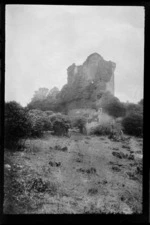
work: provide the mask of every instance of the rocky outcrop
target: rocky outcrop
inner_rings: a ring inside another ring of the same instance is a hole
[[[114,95],[114,72],[116,65],[114,62],[104,60],[102,56],[101,57],[98,53],[94,53],[89,56],[83,64],[79,66],[75,65],[75,63],[68,67],[67,71],[68,75],[67,79],[68,83],[64,86],[59,94],[61,101],[62,102],[67,104],[68,109],[77,108],[87,108],[85,107],[89,108],[101,97],[103,92],[109,91],[110,93]]]
[[[78,66],[74,63],[68,67],[67,72],[67,84],[63,86],[60,92],[56,87],[50,90],[43,104],[47,104],[47,108],[53,106],[52,110],[56,109],[58,111],[67,111],[71,109],[80,108],[93,108],[98,100],[102,97],[103,93],[109,91],[114,96],[114,72],[116,65],[114,62],[104,60],[102,56],[97,53],[94,53],[88,56],[86,60],[83,64]]]
[[[116,65],[116,64],[110,61],[106,61],[97,53],[92,53],[81,66],[77,66],[74,64],[73,64],[67,69],[68,75],[68,86],[72,86],[77,84],[76,80],[80,80],[81,83],[82,81],[82,86],[86,87],[86,86],[91,83],[104,84],[102,83],[107,84],[107,87],[105,89],[110,91],[113,95],[114,93],[114,82],[113,84],[114,78],[114,72]],[[110,87],[111,85],[111,89]]]

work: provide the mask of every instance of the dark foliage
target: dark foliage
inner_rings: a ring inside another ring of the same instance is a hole
[[[105,111],[110,115],[117,118],[117,117],[121,117],[125,115],[125,109],[122,103],[114,99],[112,102],[111,102],[106,106],[105,107]]]
[[[129,113],[134,113],[143,114],[143,105],[141,104],[129,103],[127,104],[126,105],[126,115],[131,114]]]
[[[142,99],[137,103],[142,106],[143,106],[143,103],[144,99]]]
[[[105,93],[104,93],[100,101],[100,107],[102,107],[105,112],[111,116],[116,117],[114,118],[121,117],[125,116],[126,110],[124,104],[122,102],[121,103],[117,97],[115,97],[108,92],[107,92]]]
[[[31,124],[28,115],[28,113],[21,105],[14,101],[9,102],[5,103],[5,130],[4,134],[5,144],[6,147],[12,147],[15,145],[17,145],[19,140],[23,138],[27,138],[30,134],[31,130]]]
[[[143,136],[143,115],[141,113],[137,112],[132,112],[126,116],[122,121],[122,125],[125,133],[130,135],[137,136]]]
[[[98,125],[92,128],[90,134],[99,135],[97,136],[102,135],[110,135],[111,133],[111,128],[110,124],[105,123],[105,124]]]
[[[50,118],[52,125],[52,129],[55,135],[61,136],[65,136],[68,135],[68,131],[70,127],[70,121],[68,117],[59,113],[57,114],[55,114],[50,117]]]
[[[48,115],[49,113],[47,115],[47,111],[45,112],[44,112],[40,110],[31,110],[30,109],[29,114],[31,125],[31,136],[34,137],[40,137],[43,133],[45,131],[50,131],[52,128],[52,124],[50,120],[50,116]]]
[[[77,117],[72,118],[72,127],[78,128],[80,132],[80,133],[84,133],[85,129],[86,119],[84,116],[77,116],[79,117],[75,116]]]

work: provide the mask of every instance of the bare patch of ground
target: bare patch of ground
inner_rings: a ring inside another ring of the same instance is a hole
[[[118,213],[123,214],[142,213],[142,139],[127,137],[124,141],[116,142],[112,141],[106,137],[86,136],[77,133],[72,134],[70,138],[64,137],[59,137],[48,135],[40,139],[27,140],[24,151],[12,152],[5,150],[4,183],[4,190],[5,194],[4,203],[4,213],[13,214],[60,214],[65,213],[69,214],[92,213]]]

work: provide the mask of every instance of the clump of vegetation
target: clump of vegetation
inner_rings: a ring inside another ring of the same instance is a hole
[[[44,112],[40,110],[31,110],[27,113],[29,113],[29,115],[32,127],[31,128],[31,136],[34,137],[39,137],[44,133],[42,132],[47,131],[52,129],[52,124],[48,115]]]
[[[113,170],[117,172],[121,171],[121,169],[119,167],[115,166],[113,166],[112,169]]]
[[[120,101],[118,98],[113,96],[110,92],[107,92],[103,94],[98,104],[97,105],[98,107],[102,107],[105,113],[106,113],[111,116],[115,118],[120,117],[121,117],[125,116],[126,110],[125,105],[121,102]]]
[[[142,137],[143,135],[143,115],[141,113],[137,112],[132,112],[128,114],[122,121],[122,123],[123,129],[125,133],[130,135]]]
[[[88,194],[91,195],[96,195],[98,193],[98,189],[96,188],[92,188],[88,190]]]
[[[56,120],[55,122],[54,120],[53,127],[54,134],[60,136],[67,135],[69,127],[63,120]]]
[[[29,137],[31,133],[31,123],[29,118],[28,113],[21,105],[14,101],[9,102],[5,103],[5,129],[4,136],[5,146],[9,148],[15,147],[16,149],[19,144],[19,142],[21,139],[25,139]]]
[[[132,113],[144,114],[143,113],[143,106],[140,102],[140,104],[131,103],[127,103],[125,104],[126,110],[126,116]]]
[[[58,88],[54,88],[51,90],[50,90],[47,88],[40,88],[34,93],[33,97],[30,102],[27,106],[29,109],[37,109],[45,111],[48,110],[57,110],[57,106],[58,106],[56,99],[56,95],[57,96],[59,92]]]
[[[87,124],[87,129],[89,134],[100,135],[110,135],[112,130],[111,129],[112,118],[109,116],[105,114],[103,114],[100,119],[99,122],[93,122],[89,124]]]
[[[86,170],[87,173],[92,174],[96,174],[96,169],[94,167],[90,167],[92,168]]]
[[[112,152],[112,155],[116,157],[121,159],[125,159],[134,160],[134,155],[130,154],[131,155],[125,154],[122,152]]]
[[[89,168],[91,169],[86,169],[80,168],[76,170],[79,172],[95,175],[93,174],[96,174],[96,169],[93,167]]]
[[[40,178],[35,178],[31,180],[28,181],[27,186],[28,184],[27,190],[31,192],[32,191],[40,193],[44,193],[47,192],[51,195],[55,195],[57,192],[57,187],[55,183],[52,183],[43,179],[39,177]]]
[[[50,161],[49,164],[50,166],[55,167],[60,167],[61,166],[61,162],[54,162]]]
[[[66,147],[62,147],[58,145],[57,144],[54,148],[55,150],[64,151],[64,152],[68,150],[69,149],[65,146]]]
[[[42,135],[44,133],[42,132],[50,131],[54,134],[60,136],[69,134],[68,133],[68,131],[70,127],[70,122],[69,117],[60,113],[54,113],[51,111],[45,111],[37,110],[33,109],[35,110],[30,110],[29,113],[32,125],[32,136],[34,137],[38,137]]]
[[[52,124],[53,135],[54,134],[60,136],[67,136],[68,134],[68,133],[70,126],[70,122],[69,118],[65,115],[63,115],[59,113],[58,114],[54,114],[50,116],[50,120]]]
[[[111,132],[111,128],[109,124],[101,124],[99,125],[98,125],[92,129],[90,133],[96,135],[109,135]]]
[[[80,132],[81,133],[85,133],[86,131],[85,124],[86,126],[86,121],[87,121],[85,117],[81,116],[77,116],[71,119],[72,125],[72,127],[78,128]]]

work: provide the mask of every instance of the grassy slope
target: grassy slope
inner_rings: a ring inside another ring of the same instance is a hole
[[[132,138],[124,142],[114,142],[105,137],[88,137],[77,134],[73,134],[71,138],[47,136],[41,139],[31,140],[26,141],[26,151],[12,153],[8,151],[5,152],[5,164],[11,165],[11,168],[5,168],[5,184],[4,189],[5,193],[4,208],[4,213],[91,213],[124,213],[129,214],[142,212],[142,175],[137,172],[137,166],[142,164],[142,160],[138,157],[142,155],[142,139]],[[134,160],[123,158],[121,159],[113,155],[112,152],[122,152],[130,155],[133,150]],[[56,145],[63,147],[68,146],[68,151],[55,150]],[[43,183],[40,183],[39,179],[40,177]]]

